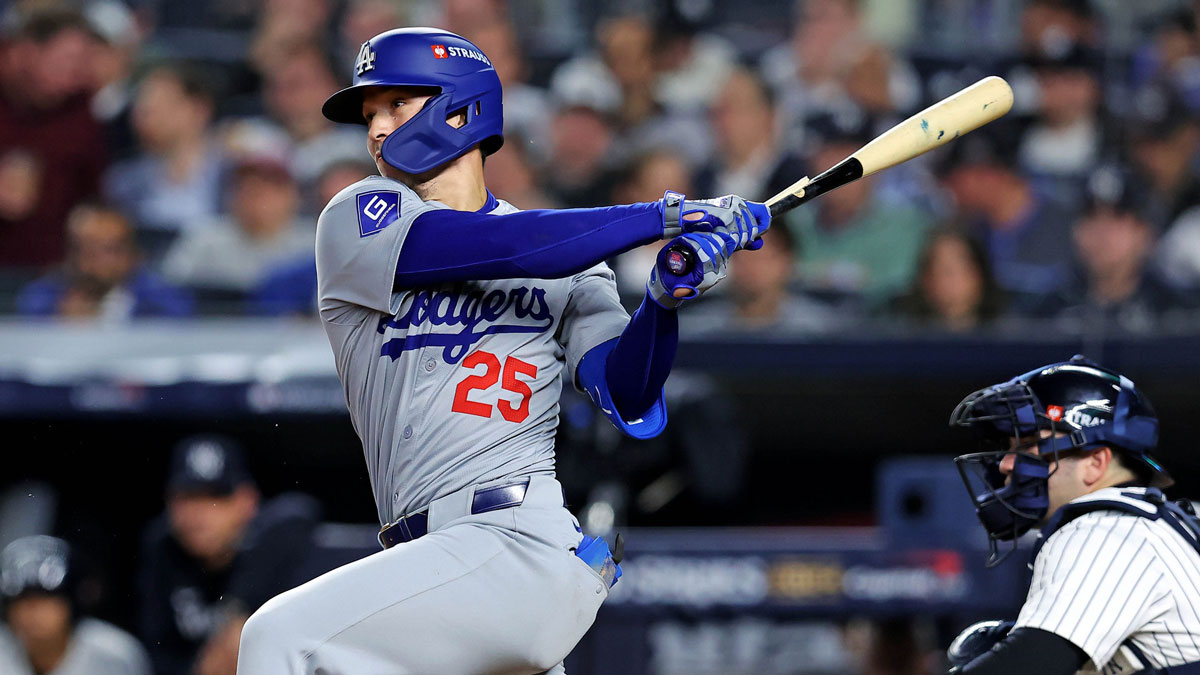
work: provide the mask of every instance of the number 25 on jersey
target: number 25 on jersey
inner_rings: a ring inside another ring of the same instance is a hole
[[[536,378],[538,367],[511,356],[506,358],[502,369],[500,361],[495,354],[477,350],[462,361],[462,367],[474,370],[479,366],[484,366],[484,373],[467,376],[457,387],[451,411],[490,418],[493,405],[469,399],[471,390],[488,390],[503,378],[501,389],[517,394],[519,398],[516,404],[502,398],[498,400],[495,406],[506,421],[520,423],[529,416],[529,402],[532,392],[527,382],[518,379],[518,375],[526,376],[532,380]]]

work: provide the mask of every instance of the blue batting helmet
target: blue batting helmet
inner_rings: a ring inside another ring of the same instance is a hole
[[[995,446],[989,451],[963,455],[955,459],[993,546],[997,540],[1014,540],[1048,516],[1049,502],[1047,481],[1058,456],[1107,446],[1141,469],[1152,487],[1169,487],[1174,480],[1150,454],[1157,446],[1158,420],[1149,401],[1130,379],[1077,355],[1069,361],[1051,364],[975,392],[958,404],[951,416],[950,425],[974,429]],[[1011,476],[999,472],[1000,460],[1009,454],[1015,455]],[[1037,454],[1013,449],[1011,445],[1036,444]]]
[[[324,116],[335,122],[365,124],[362,112],[363,89],[372,86],[434,87],[439,92],[427,101],[421,111],[388,136],[381,148],[382,157],[389,164],[407,173],[416,174],[426,172],[460,156],[478,144],[485,156],[498,150],[503,142],[502,88],[499,78],[492,64],[479,48],[461,36],[437,28],[403,28],[380,33],[362,45],[355,63],[352,85],[330,96],[321,108]],[[447,117],[465,112],[466,123],[457,129],[447,123]]]

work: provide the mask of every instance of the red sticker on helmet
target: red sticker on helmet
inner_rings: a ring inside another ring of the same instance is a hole
[[[436,44],[431,46],[431,48],[435,58],[439,59],[443,59],[448,58],[448,53],[446,48],[444,45]]]
[[[1058,421],[1062,419],[1063,415],[1063,407],[1056,405],[1051,405],[1047,407],[1047,416],[1053,421]]]

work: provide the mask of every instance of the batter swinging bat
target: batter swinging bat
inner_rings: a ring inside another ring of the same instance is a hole
[[[925,153],[1003,116],[1012,108],[1013,91],[1004,78],[989,76],[933,105],[891,128],[848,157],[811,180],[806,176],[765,202],[773,219],[822,194]],[[672,273],[684,275],[691,269],[692,257],[690,250],[678,245],[671,249],[668,261]]]

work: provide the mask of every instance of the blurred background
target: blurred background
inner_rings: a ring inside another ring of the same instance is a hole
[[[71,546],[70,610],[127,631],[158,673],[228,673],[228,619],[322,571],[377,550],[371,488],[315,308],[314,215],[340,189],[374,172],[361,128],[328,124],[319,111],[326,96],[347,83],[360,43],[381,31],[410,24],[446,27],[477,43],[493,61],[505,86],[505,146],[485,167],[489,189],[521,209],[655,201],[669,188],[700,198],[730,193],[763,200],[799,178],[821,172],[894,123],[988,74],[1005,76],[1017,94],[1011,115],[936,152],[835,191],[775,222],[761,251],[737,255],[726,283],[681,314],[683,341],[667,391],[672,420],[663,437],[641,443],[620,437],[575,391],[563,392],[557,463],[569,504],[591,534],[626,534],[626,575],[568,664],[571,673],[911,674],[944,672],[942,652],[957,631],[978,618],[1013,618],[1025,594],[1027,554],[985,571],[985,543],[951,458],[976,448],[945,425],[953,405],[972,390],[1080,352],[1131,377],[1152,399],[1162,420],[1161,459],[1178,478],[1177,497],[1200,493],[1194,401],[1200,390],[1200,3],[1183,0],[195,0],[8,0],[0,15],[0,543],[51,534]],[[648,246],[611,261],[628,304],[637,306],[656,249]]]

